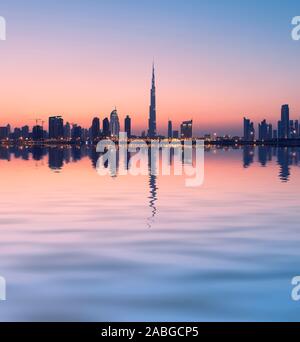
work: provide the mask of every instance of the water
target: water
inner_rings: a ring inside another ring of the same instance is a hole
[[[300,317],[300,304],[291,300],[291,279],[300,273],[300,198],[299,193],[300,177],[300,148],[283,148],[205,149],[205,184],[197,188],[186,188],[184,176],[138,176],[100,177],[94,169],[98,156],[94,150],[86,148],[10,148],[0,147],[0,190],[0,274],[7,280],[7,302],[0,302],[0,321],[269,321],[298,321]]]

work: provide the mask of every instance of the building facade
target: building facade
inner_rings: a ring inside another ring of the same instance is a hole
[[[181,125],[181,138],[184,139],[191,139],[193,136],[193,121],[191,120],[189,121],[184,121]]]
[[[110,116],[110,132],[112,137],[117,138],[119,137],[120,129],[119,117],[118,116],[117,109],[116,109],[114,110],[113,110]]]

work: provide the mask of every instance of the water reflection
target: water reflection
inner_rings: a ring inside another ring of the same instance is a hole
[[[97,163],[99,156],[95,148],[86,146],[71,146],[49,147],[38,146],[26,147],[22,147],[14,146],[8,147],[0,146],[0,160],[4,160],[11,161],[12,158],[16,159],[41,161],[48,156],[48,164],[49,168],[57,172],[63,169],[64,165],[73,162],[73,163],[87,157],[91,160],[92,167],[96,168]],[[291,176],[291,166],[295,166],[299,165],[300,155],[300,147],[274,147],[262,146],[256,147],[250,146],[234,147],[233,149],[241,150],[243,161],[243,168],[249,168],[253,163],[258,163],[263,167],[267,167],[274,159],[279,167],[279,172],[278,176],[281,181],[288,182]],[[153,207],[153,212],[156,212],[154,204],[156,200],[156,195],[157,189],[155,176],[150,176],[149,182],[150,186],[151,207]],[[226,151],[233,148],[227,147],[205,147],[205,153],[214,152],[220,150]],[[184,164],[193,164],[193,155],[192,151],[188,151],[184,157]],[[123,165],[124,169],[129,169],[130,159],[133,154],[128,153],[127,158],[123,161],[125,165]],[[170,163],[174,163],[174,151],[171,149]],[[151,168],[151,159],[149,155],[149,176]],[[117,171],[119,168],[119,160],[117,155]],[[105,167],[109,167],[108,162]]]
[[[151,228],[156,216],[157,212],[156,201],[157,203],[157,193],[158,189],[157,184],[157,175],[156,177],[157,169],[157,152],[155,149],[153,152],[153,158],[152,160],[150,155],[148,155],[148,160],[149,180],[150,193],[149,196],[149,206],[151,210],[151,216],[148,218],[147,222],[148,228]],[[151,165],[151,160],[155,161],[152,163],[155,165]]]
[[[24,321],[82,321],[86,320],[101,321],[142,321],[257,320],[295,320],[299,315],[299,306],[290,300],[291,278],[299,273],[300,214],[298,189],[300,184],[299,148],[238,147],[226,148],[205,146],[205,182],[202,187],[186,188],[183,177],[165,176],[160,172],[162,157],[156,150],[152,163],[147,152],[142,161],[146,173],[138,176],[99,177],[96,170],[99,153],[87,146],[37,147],[1,147],[0,149],[1,187],[0,210],[0,274],[9,280],[9,301],[0,307],[0,320]],[[132,167],[133,155],[128,153],[127,158],[121,157],[117,160],[119,173]],[[181,167],[195,165],[194,156],[189,149],[181,162]],[[171,153],[172,172],[176,167],[175,156]],[[110,168],[106,162],[105,167],[109,172]]]
[[[259,146],[257,149],[258,156],[257,161],[265,168],[275,158],[279,167],[279,179],[284,182],[289,181],[291,174],[290,167],[299,165],[300,149],[299,147],[275,147]],[[254,162],[255,158],[255,153],[256,151],[254,147],[245,146],[243,149],[243,162],[245,168],[249,167]]]

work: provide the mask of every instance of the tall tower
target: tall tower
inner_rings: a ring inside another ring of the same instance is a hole
[[[110,120],[110,130],[111,136],[115,138],[119,137],[120,129],[119,117],[118,116],[117,109],[116,109],[111,113]]]
[[[281,111],[281,138],[287,139],[290,138],[290,120],[289,109],[289,105],[283,105]]]
[[[173,127],[172,122],[170,119],[168,122],[168,138],[171,139],[173,138]]]
[[[150,105],[149,120],[149,124],[148,137],[151,138],[155,138],[157,135],[156,116],[156,95],[155,76],[155,69],[154,64],[153,62],[152,77],[152,83],[151,94]]]
[[[49,139],[56,139],[63,138],[64,134],[63,133],[63,120],[61,116],[55,116],[53,117],[49,117]]]
[[[127,134],[127,136],[130,140],[131,136],[131,119],[129,115],[127,115],[125,119],[125,131]]]
[[[99,118],[95,117],[92,122],[91,131],[92,138],[93,140],[97,139],[100,135],[100,122]]]

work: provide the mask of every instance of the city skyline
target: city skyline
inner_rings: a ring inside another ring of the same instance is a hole
[[[126,132],[128,138],[148,138],[190,139],[201,138],[210,141],[226,140],[231,139],[236,142],[236,138],[245,143],[252,143],[257,141],[268,142],[295,140],[300,140],[300,123],[299,119],[293,120],[290,114],[290,108],[288,104],[281,105],[281,116],[276,125],[269,123],[264,119],[256,125],[250,118],[243,117],[243,134],[239,136],[223,135],[219,135],[208,132],[202,136],[198,136],[193,133],[194,120],[186,120],[181,122],[179,129],[173,130],[173,124],[172,120],[168,120],[167,124],[167,134],[163,135],[156,131],[155,87],[154,68],[153,70],[149,119],[148,126],[148,131],[144,130],[139,134],[133,135],[132,118],[128,114],[124,118],[124,124],[121,126],[118,112],[116,107],[112,111],[109,117],[103,118],[102,125],[99,117],[94,117],[91,121],[91,126],[86,128],[74,123],[64,122],[63,117],[59,115],[48,117],[48,131],[44,126],[46,121],[38,118],[34,119],[36,123],[30,131],[30,126],[26,124],[20,127],[13,128],[9,123],[4,126],[0,126],[0,140],[14,140],[23,139],[37,141],[41,140],[54,141],[64,140],[97,141],[104,138],[118,138],[121,132]]]
[[[270,2],[252,1],[240,6],[236,0],[228,0],[225,7],[220,1],[168,1],[163,1],[156,7],[149,1],[139,2],[131,0],[126,3],[116,0],[108,1],[88,1],[84,4],[78,1],[54,3],[46,0],[43,7],[33,0],[25,2],[14,0],[1,5],[1,13],[7,20],[8,26],[7,39],[0,47],[1,58],[0,69],[2,80],[0,84],[1,99],[0,104],[1,125],[8,121],[14,126],[18,126],[32,118],[41,117],[45,119],[54,114],[62,115],[66,120],[87,127],[90,123],[90,117],[109,115],[115,103],[121,116],[130,114],[135,124],[135,133],[140,132],[148,126],[149,103],[148,96],[148,76],[145,72],[154,56],[159,73],[157,103],[159,115],[157,126],[159,133],[166,135],[166,123],[170,118],[178,128],[183,120],[193,118],[197,136],[209,131],[221,134],[241,135],[240,119],[243,112],[257,122],[264,117],[269,122],[276,124],[278,109],[283,103],[288,103],[296,116],[300,114],[300,106],[298,98],[298,86],[299,72],[297,55],[300,45],[290,38],[291,19],[298,11],[297,1],[285,1],[284,6],[277,0]],[[270,19],[266,21],[264,13],[270,13]],[[114,25],[107,19],[113,16]],[[217,27],[222,27],[221,35]]]
[[[20,127],[12,127],[10,123],[5,126],[0,126],[0,140],[11,139],[17,140],[21,138],[37,141],[46,139],[53,140],[69,139],[86,141],[89,140],[94,141],[98,139],[107,137],[118,138],[120,132],[126,132],[129,138],[133,137],[154,138],[164,137],[173,138],[185,138],[189,139],[194,138],[199,138],[200,136],[194,133],[194,119],[181,121],[180,130],[173,130],[173,121],[168,119],[166,130],[168,134],[164,135],[157,131],[156,85],[155,65],[153,61],[151,83],[148,128],[143,130],[140,134],[133,134],[134,129],[132,125],[132,119],[130,115],[124,116],[124,125],[121,126],[118,112],[116,106],[112,111],[109,117],[104,117],[101,125],[99,116],[95,116],[92,120],[91,126],[83,127],[75,123],[70,123],[68,120],[65,125],[62,114],[48,117],[48,131],[44,126],[46,121],[40,118],[30,119],[35,121],[35,125],[32,125],[32,132],[30,132],[30,125],[24,124]],[[291,120],[290,109],[288,104],[281,105],[281,116],[276,125],[269,123],[264,118],[258,125],[257,131],[255,125],[249,118],[244,117],[243,130],[243,134],[233,136],[229,134],[219,135],[217,133],[207,132],[201,137],[211,140],[223,137],[240,137],[244,142],[265,141],[269,141],[281,139],[300,139],[300,130],[299,119]]]

